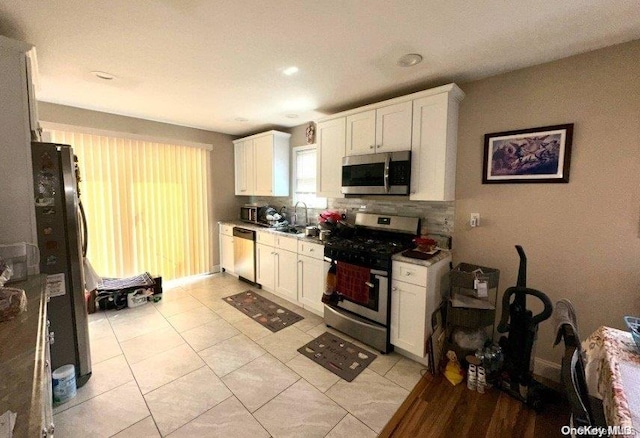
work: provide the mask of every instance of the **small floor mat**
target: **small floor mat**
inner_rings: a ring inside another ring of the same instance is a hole
[[[328,332],[326,332],[297,350],[300,353],[347,381],[350,382],[362,372],[377,356],[374,354],[336,336]]]
[[[273,332],[276,332],[297,322],[305,318],[271,301],[252,291],[248,290],[237,294],[223,298],[223,300],[242,312]]]

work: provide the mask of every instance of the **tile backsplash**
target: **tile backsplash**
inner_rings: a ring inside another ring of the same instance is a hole
[[[356,212],[362,212],[384,214],[391,214],[400,216],[421,217],[422,228],[427,228],[428,233],[435,234],[452,235],[454,224],[454,202],[441,202],[409,201],[407,197],[376,197],[356,198],[351,197],[347,198],[328,198],[328,209],[346,212],[348,221],[354,221]],[[246,202],[251,203],[267,204],[277,209],[285,205],[289,216],[293,211],[292,197],[248,197]],[[310,209],[308,211],[310,223],[314,223],[319,213],[325,209]],[[303,213],[299,207],[299,218]]]

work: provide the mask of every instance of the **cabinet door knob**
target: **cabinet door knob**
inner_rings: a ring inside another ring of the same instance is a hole
[[[392,291],[396,291],[399,289],[396,287],[392,287]]]
[[[309,252],[313,252],[314,250],[315,249],[311,248],[310,247]]]
[[[405,276],[409,276],[413,274],[409,271],[406,271],[405,274]]]
[[[383,145],[376,145],[376,149],[377,147],[378,149],[383,147]]]
[[[55,332],[51,331],[53,332],[49,332],[48,339],[50,345],[53,345],[55,342]]]
[[[298,260],[299,265],[301,262],[302,264],[302,260]]]
[[[369,147],[370,149],[374,149],[374,145],[370,145]]]

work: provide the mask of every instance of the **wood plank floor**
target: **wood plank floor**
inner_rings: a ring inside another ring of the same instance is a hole
[[[539,414],[508,395],[496,389],[487,389],[484,395],[466,388],[466,381],[454,387],[442,376],[434,377],[427,373],[420,381],[394,416],[381,432],[380,437],[418,437],[422,438],[433,437],[519,437],[528,438],[543,437],[547,438],[563,436],[560,432],[562,426],[569,424],[569,405],[559,396],[546,405],[543,412]]]

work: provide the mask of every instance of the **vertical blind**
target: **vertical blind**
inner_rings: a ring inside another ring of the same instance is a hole
[[[316,167],[317,157],[316,148],[306,147],[297,147],[293,149],[294,158],[293,159],[294,189],[293,200],[294,204],[299,201],[304,202],[310,208],[326,208],[327,204],[326,198],[316,197]]]
[[[51,130],[52,142],[72,145],[77,156],[82,179],[80,186],[81,198],[86,214],[89,237],[87,257],[101,277],[126,277],[146,271],[170,279],[210,272],[211,246],[208,219],[209,151],[202,148],[61,130]]]
[[[316,188],[316,149],[308,149],[304,150],[296,151],[295,158],[296,156],[296,178],[295,191],[299,194],[315,194]]]

